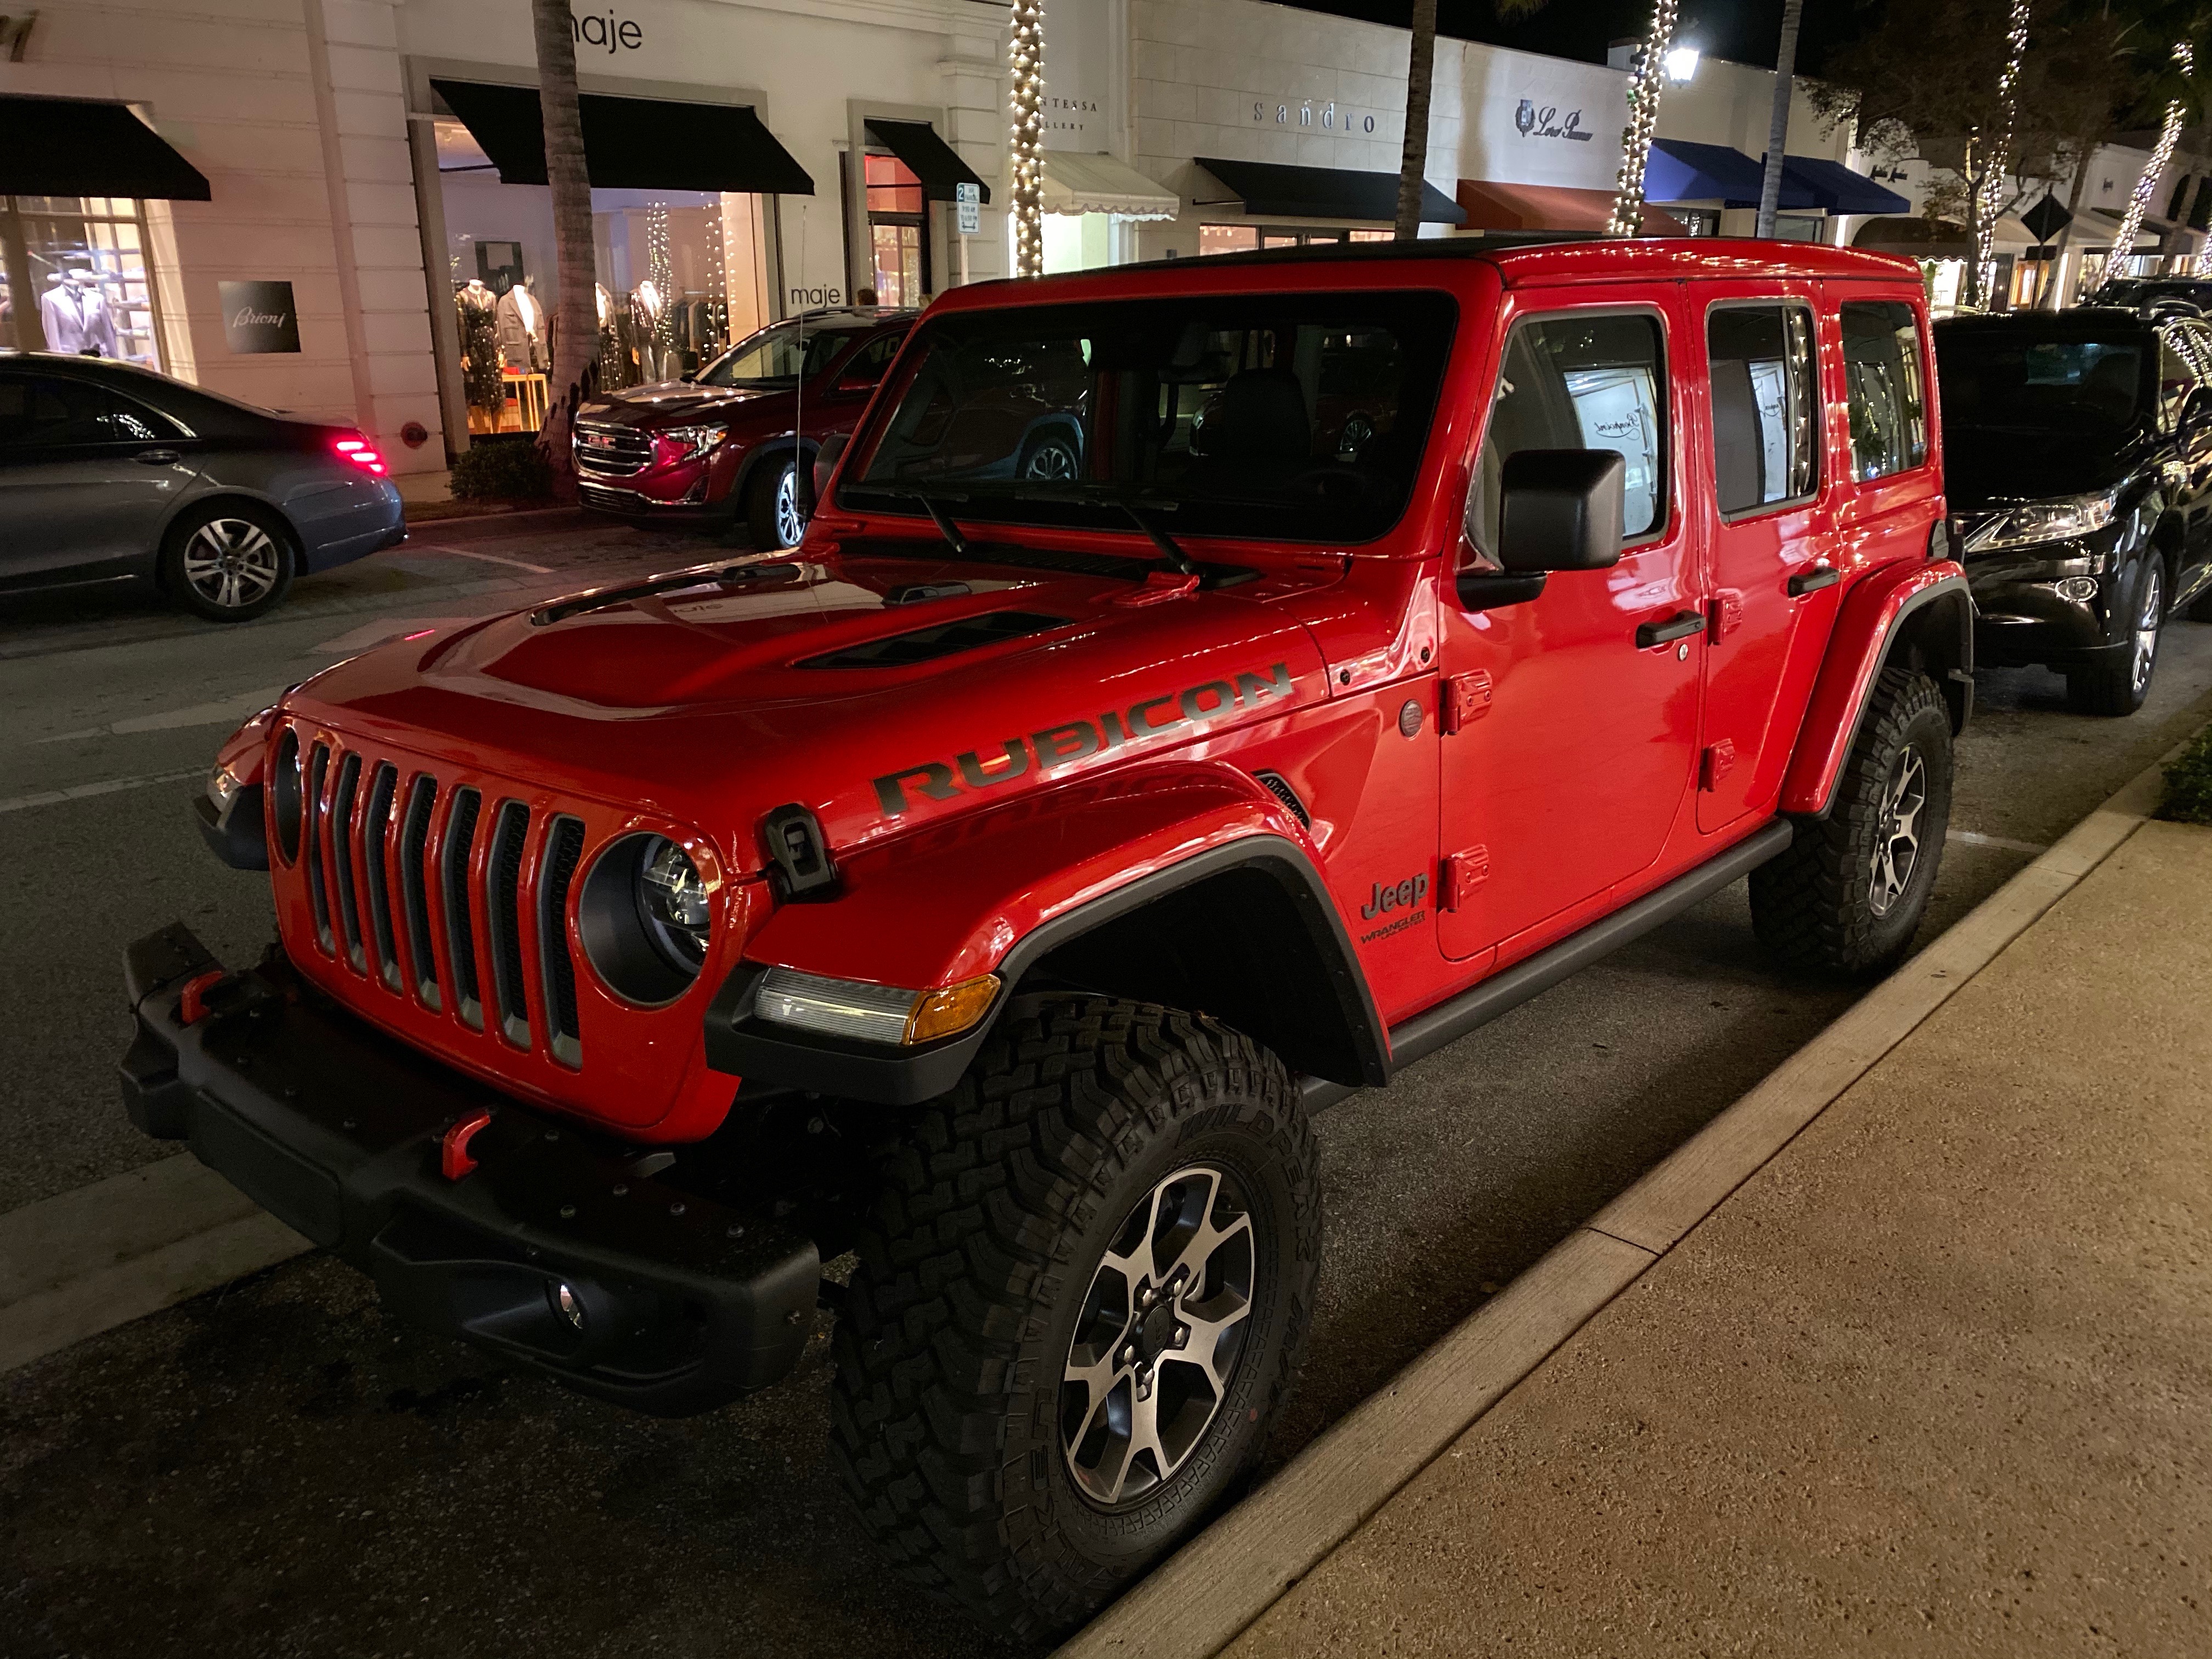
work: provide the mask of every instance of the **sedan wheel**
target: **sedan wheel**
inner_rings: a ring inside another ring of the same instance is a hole
[[[244,621],[264,613],[280,602],[289,590],[295,568],[290,537],[274,516],[245,503],[222,503],[189,513],[174,526],[163,544],[160,568],[161,584],[173,602],[207,619],[225,622]]]

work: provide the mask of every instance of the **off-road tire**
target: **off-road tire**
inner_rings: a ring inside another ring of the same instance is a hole
[[[2163,568],[2148,557],[2140,561],[2128,586],[2124,605],[2130,623],[2126,644],[2102,652],[2094,660],[2069,666],[2065,671],[2069,705],[2077,713],[2107,718],[2121,718],[2134,714],[2143,704],[2154,676],[2160,640],[2156,625],[2149,635],[2148,661],[2140,663],[2142,611],[2148,597],[2146,585],[2155,581],[2163,593]],[[2163,614],[2154,620],[2162,624]]]
[[[1791,968],[1852,978],[1875,977],[1893,967],[1908,951],[1933,890],[1947,832],[1952,787],[1952,732],[1942,694],[1929,675],[1914,669],[1889,667],[1878,678],[1826,820],[1800,820],[1791,848],[1753,872],[1749,887],[1754,931],[1761,943]],[[1875,863],[1884,812],[1884,795],[1899,757],[1910,746],[1923,758],[1926,778],[1915,858],[1902,890],[1883,915],[1874,910]]]
[[[1297,1371],[1312,1307],[1322,1222],[1316,1147],[1286,1068],[1252,1040],[1204,1016],[1095,995],[1027,997],[1004,1016],[969,1073],[951,1093],[917,1110],[907,1131],[878,1153],[881,1187],[836,1336],[831,1449],[867,1528],[902,1573],[1009,1634],[1036,1639],[1071,1629],[1213,1512],[1248,1477]],[[1198,1163],[1233,1172],[1248,1196],[1255,1239],[1249,1333],[1214,1414],[1179,1467],[1150,1493],[1110,1510],[1078,1488],[1063,1448],[1060,1403],[1063,1373],[1097,1268],[1136,1204],[1175,1172]]]

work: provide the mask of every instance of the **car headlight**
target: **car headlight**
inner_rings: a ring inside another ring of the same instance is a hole
[[[232,771],[228,764],[218,762],[211,770],[206,787],[206,794],[219,815],[227,810],[243,786],[243,781]]]
[[[678,971],[694,975],[703,963],[709,937],[709,910],[706,889],[697,868],[683,848],[664,837],[653,837],[643,850],[638,874],[638,902],[651,940]]]
[[[1973,553],[2053,542],[2087,534],[2106,527],[2113,519],[2119,493],[2118,487],[2103,492],[2028,503],[1992,513],[1967,537],[1964,550]]]
[[[911,1046],[958,1034],[974,1026],[989,1009],[1001,983],[997,975],[986,974],[939,990],[923,991],[821,976],[773,966],[763,975],[754,995],[754,1014],[763,1021],[872,1044]]]
[[[726,441],[730,428],[725,424],[700,424],[667,428],[655,434],[657,459],[665,464],[690,458],[710,451]]]

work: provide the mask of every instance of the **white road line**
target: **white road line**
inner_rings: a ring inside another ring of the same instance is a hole
[[[186,769],[155,775],[106,781],[0,799],[0,814],[53,805],[65,804],[70,801],[207,775],[210,764],[204,764]]]
[[[239,694],[233,697],[115,721],[105,726],[67,732],[35,740],[44,744],[235,722],[274,703],[285,688],[278,686]]]
[[[1952,830],[1946,834],[1948,842],[2017,852],[2038,856],[2050,849],[2046,844],[2034,843],[1967,830]]]
[[[419,544],[409,550],[452,555],[507,566],[540,574],[555,574],[552,568],[483,552],[440,544]]]

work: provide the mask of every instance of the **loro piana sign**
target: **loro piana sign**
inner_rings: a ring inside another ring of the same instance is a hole
[[[301,348],[292,284],[289,281],[240,281],[218,283],[228,349],[234,354],[300,353]]]

